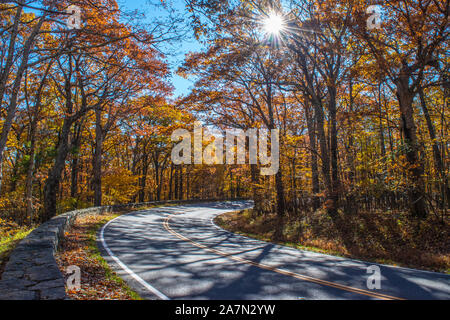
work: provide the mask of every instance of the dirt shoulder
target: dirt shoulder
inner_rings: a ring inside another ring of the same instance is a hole
[[[123,280],[117,276],[100,254],[96,244],[96,238],[98,230],[107,222],[117,217],[117,214],[105,214],[103,215],[78,217],[70,231],[66,233],[64,242],[60,250],[55,257],[62,273],[66,279],[66,291],[69,298],[75,300],[141,300],[138,294],[131,290]],[[69,266],[76,266],[80,268],[81,272],[81,289],[77,291],[74,290],[70,291],[67,287],[67,280],[70,275],[65,273]]]

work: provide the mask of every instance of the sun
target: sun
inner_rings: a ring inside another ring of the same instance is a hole
[[[275,35],[279,35],[284,29],[285,27],[285,23],[284,18],[276,13],[272,12],[274,13],[270,13],[268,17],[264,20],[264,27],[265,31],[269,34]]]

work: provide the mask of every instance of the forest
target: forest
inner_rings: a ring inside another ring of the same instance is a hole
[[[284,239],[283,226],[315,214],[341,227],[357,215],[383,223],[414,223],[416,233],[422,223],[434,224],[424,232],[437,241],[441,252],[449,249],[449,103],[450,85],[449,0],[368,1],[364,0],[185,0],[187,15],[148,25],[141,22],[139,14],[124,11],[116,0],[87,1],[17,0],[0,3],[0,220],[20,226],[32,226],[75,208],[165,200],[249,198],[254,201],[253,217],[272,216],[271,231],[274,239]],[[174,165],[171,156],[175,144],[170,135],[179,128],[192,130],[197,121],[217,131],[229,129],[278,129],[280,133],[280,168],[274,176],[260,176],[261,164]],[[188,53],[176,73],[195,82],[189,94],[175,97],[167,55],[160,45],[186,37],[190,32],[204,49]],[[367,10],[373,4],[381,8],[381,15]],[[70,26],[78,13],[80,26]],[[76,5],[80,12],[68,11],[69,5]],[[166,7],[171,5],[165,1],[154,1]],[[182,31],[174,25],[183,21]]]

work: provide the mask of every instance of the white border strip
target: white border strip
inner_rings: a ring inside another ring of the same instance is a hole
[[[124,216],[120,216],[106,223],[102,228],[100,232],[100,241],[110,257],[125,271],[133,278],[137,281],[149,291],[155,295],[162,300],[170,300],[170,298],[165,295],[161,292],[152,286],[135,273],[130,269],[116,256],[114,254],[107,245],[104,239],[104,232],[107,227],[114,221],[119,218]]]

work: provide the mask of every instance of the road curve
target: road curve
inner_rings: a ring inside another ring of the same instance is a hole
[[[450,275],[381,265],[381,289],[370,290],[367,286],[368,274],[366,269],[374,264],[279,246],[233,234],[217,227],[213,222],[213,218],[224,213],[251,207],[250,202],[225,202],[154,208],[124,215],[105,225],[99,233],[98,244],[103,256],[122,278],[145,299],[206,300],[300,300],[380,299],[384,300],[401,299],[450,299]]]

